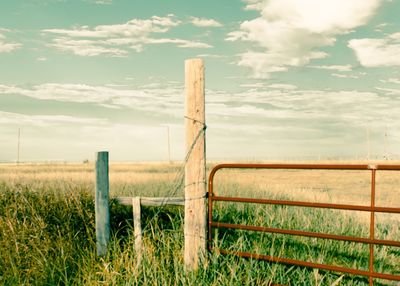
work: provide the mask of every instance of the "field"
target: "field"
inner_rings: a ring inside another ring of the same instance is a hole
[[[360,277],[264,262],[211,253],[204,267],[193,273],[185,273],[183,265],[183,211],[182,207],[142,208],[142,224],[145,249],[141,265],[137,265],[135,257],[131,207],[119,206],[114,200],[110,200],[112,237],[108,254],[102,258],[96,257],[94,217],[94,164],[42,164],[0,165],[0,285],[270,285],[274,284],[297,285],[368,285],[368,279]],[[225,170],[217,174],[215,184],[217,193],[233,196],[291,199],[321,202],[354,203],[368,205],[370,201],[370,173],[355,171],[297,171],[271,170],[267,171]],[[369,214],[349,211],[315,210],[304,208],[224,203],[216,203],[215,219],[222,221],[368,237],[369,233]],[[213,235],[217,246],[235,250],[251,250],[256,252],[362,269],[368,269],[368,246],[354,243],[329,241],[325,240],[219,229]],[[122,196],[183,196],[182,181],[182,167],[176,164],[110,164],[110,187],[111,197]],[[377,206],[400,207],[400,172],[385,171],[377,174]],[[392,247],[377,247],[375,251],[375,271],[400,275],[400,249]],[[380,215],[376,214],[376,237],[400,241],[400,215]],[[399,285],[394,282],[383,280],[375,280],[375,285]]]

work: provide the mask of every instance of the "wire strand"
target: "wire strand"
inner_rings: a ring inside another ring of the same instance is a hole
[[[161,203],[156,212],[150,220],[148,224],[142,229],[141,234],[147,231],[152,222],[156,219],[166,206],[168,199],[175,196],[179,190],[188,186],[200,183],[206,183],[206,181],[196,182],[191,183],[185,186],[184,185],[185,168],[196,145],[201,136],[205,134],[207,127],[205,123],[193,118],[183,116],[187,119],[194,121],[194,122],[202,124],[203,126],[198,132],[188,150],[180,167],[180,169],[176,175],[169,192],[168,191],[167,195]],[[188,201],[202,199],[207,197],[207,192],[205,194],[199,197],[190,198],[183,201]]]

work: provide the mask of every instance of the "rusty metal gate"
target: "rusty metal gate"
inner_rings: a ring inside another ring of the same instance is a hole
[[[222,254],[232,254],[243,257],[259,259],[274,262],[346,273],[356,275],[369,277],[369,284],[373,286],[373,278],[377,278],[398,281],[400,281],[400,275],[381,273],[374,271],[374,245],[379,245],[396,247],[400,247],[400,241],[379,239],[375,239],[375,213],[383,213],[400,214],[400,208],[386,207],[379,207],[375,206],[376,171],[381,170],[385,170],[389,171],[400,170],[400,165],[359,165],[337,164],[221,164],[214,167],[211,172],[209,177],[208,194],[208,247],[210,251],[217,251]],[[222,169],[285,169],[308,170],[365,170],[371,172],[371,187],[370,194],[371,202],[369,206],[344,204],[322,203],[286,200],[264,199],[220,196],[214,193],[213,187],[215,174]],[[214,247],[212,237],[213,229],[217,228],[236,229],[259,232],[264,232],[291,235],[317,238],[351,242],[365,244],[369,244],[369,271],[339,266],[316,263],[292,259],[254,253],[228,250]],[[213,204],[218,201],[276,205],[343,210],[370,212],[370,229],[369,238],[348,236],[315,232],[246,225],[219,222],[213,220]]]

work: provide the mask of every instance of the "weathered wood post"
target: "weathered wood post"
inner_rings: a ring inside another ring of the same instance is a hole
[[[142,243],[142,239],[141,218],[141,198],[139,197],[134,197],[133,199],[132,197],[133,217],[134,225],[135,245],[135,249],[137,257],[137,264],[138,266],[141,262],[143,245]]]
[[[185,208],[184,231],[185,242],[184,243],[184,259],[186,270],[196,270],[201,260],[205,258],[206,244],[206,169],[205,146],[205,92],[204,65],[202,59],[190,59],[185,61],[185,118],[186,140],[186,152],[190,154],[185,166]]]
[[[108,157],[108,152],[96,152],[96,188],[95,199],[96,233],[96,237],[97,255],[102,256],[106,254],[107,250],[107,245],[109,240],[110,234],[110,227],[109,204],[109,182]]]

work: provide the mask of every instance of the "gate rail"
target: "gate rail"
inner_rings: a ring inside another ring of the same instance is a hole
[[[374,245],[379,245],[400,247],[400,241],[379,239],[375,239],[375,213],[385,213],[400,214],[400,208],[388,207],[375,207],[375,198],[376,170],[396,171],[400,171],[400,165],[373,165],[323,164],[221,164],[214,167],[210,173],[208,185],[208,247],[210,251],[215,250],[223,254],[232,254],[243,257],[259,259],[274,262],[340,272],[369,277],[369,284],[373,286],[373,278],[377,278],[398,281],[400,281],[400,275],[380,273],[374,271]],[[219,196],[213,193],[213,188],[214,176],[220,169],[286,169],[309,170],[371,170],[371,201],[370,206],[326,203],[316,203],[296,201],[234,197]],[[327,239],[360,243],[369,244],[370,251],[369,256],[369,271],[326,264],[315,263],[299,260],[259,254],[247,252],[233,251],[213,247],[212,238],[212,228],[223,228],[283,234]],[[213,221],[213,203],[218,201],[280,205],[303,207],[322,208],[370,212],[370,236],[367,238],[321,233],[315,232],[255,226],[225,223]]]

